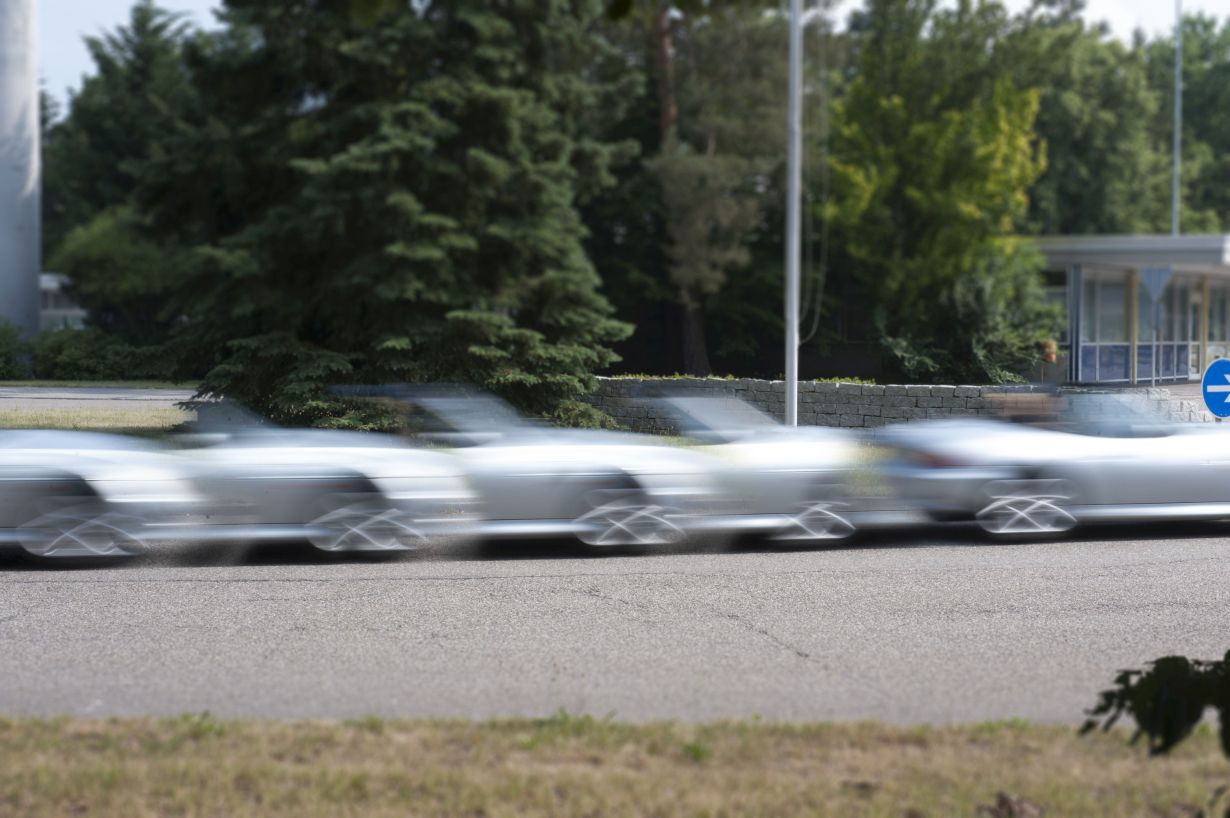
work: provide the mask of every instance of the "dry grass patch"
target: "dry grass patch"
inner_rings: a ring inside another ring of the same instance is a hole
[[[1008,724],[945,728],[897,728],[871,724],[787,726],[742,722],[695,726],[667,724],[637,726],[562,715],[548,719],[478,723],[365,720],[350,722],[228,722],[201,715],[167,720],[17,720],[0,722],[0,815],[42,816],[83,815],[123,818],[143,816],[519,816],[972,816],[1002,790],[1042,806],[1047,816],[1185,816],[1230,774],[1208,730],[1170,758],[1151,760],[1126,745],[1123,733],[1080,738],[1069,728]]]
[[[196,413],[174,407],[137,405],[132,407],[32,408],[11,408],[0,409],[0,428],[87,430],[159,430],[170,429],[194,418]]]

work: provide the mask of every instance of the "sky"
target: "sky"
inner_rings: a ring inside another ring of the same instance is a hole
[[[35,0],[39,3],[40,57],[45,88],[62,103],[66,100],[68,89],[80,87],[82,76],[91,72],[92,64],[81,38],[115,27],[126,21],[133,0]],[[1173,0],[1087,0],[1086,18],[1108,22],[1115,36],[1128,40],[1135,29],[1141,28],[1150,34],[1170,32],[1174,18]],[[185,12],[191,20],[203,26],[214,23],[210,9],[219,5],[218,0],[159,0],[159,4],[168,9]],[[1182,0],[1185,13],[1202,12],[1220,17],[1230,16],[1230,0]],[[861,0],[845,0],[839,4],[837,13],[843,17]],[[1006,0],[1006,5],[1014,11],[1025,8],[1030,0]],[[805,5],[811,5],[812,0],[804,0]]]

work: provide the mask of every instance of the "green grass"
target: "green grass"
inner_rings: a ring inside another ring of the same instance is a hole
[[[1209,730],[1203,730],[1172,757],[1152,760],[1126,743],[1124,732],[1078,737],[1072,728],[1036,726],[1016,721],[957,727],[892,727],[875,724],[771,725],[754,720],[700,725],[666,723],[632,725],[560,712],[546,719],[483,722],[385,720],[374,716],[347,722],[226,721],[207,714],[160,720],[0,720],[0,815],[123,818],[147,816],[474,816],[884,816],[971,816],[1003,792],[1041,806],[1047,817],[1120,818],[1190,815],[1230,773]]]

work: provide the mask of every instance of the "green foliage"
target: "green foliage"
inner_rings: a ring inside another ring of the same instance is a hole
[[[747,237],[760,223],[767,195],[762,180],[778,167],[785,138],[785,62],[781,55],[787,31],[782,18],[735,6],[687,17],[685,31],[678,34],[681,69],[677,76],[679,119],[675,133],[649,164],[663,189],[669,235],[670,276],[684,303],[719,292],[729,272],[745,267],[749,260]]]
[[[181,715],[175,718],[167,720],[168,725],[179,730],[181,736],[193,741],[216,739],[226,734],[227,724],[208,711],[198,713]]]
[[[706,745],[699,741],[692,741],[684,744],[682,749],[685,756],[695,763],[699,764],[709,759],[712,755],[712,750]]]
[[[1219,738],[1223,753],[1230,759],[1230,651],[1222,659],[1213,661],[1192,660],[1181,656],[1166,656],[1150,663],[1148,670],[1124,670],[1115,678],[1114,687],[1101,693],[1097,704],[1087,712],[1082,734],[1100,727],[1107,731],[1125,715],[1130,716],[1138,726],[1132,742],[1145,738],[1150,755],[1166,754],[1193,733],[1210,709],[1219,718]]]
[[[708,372],[708,368],[774,376],[780,335],[786,27],[779,5],[755,0],[512,0],[508,3],[372,0],[331,3],[229,0],[218,31],[196,32],[177,14],[140,0],[123,27],[86,39],[96,68],[70,100],[64,118],[43,95],[45,258],[72,279],[71,294],[89,310],[99,361],[65,337],[41,342],[41,366],[55,372],[164,373],[161,353],[182,377],[210,373],[204,384],[291,422],[387,428],[388,418],[328,394],[329,383],[432,380],[477,381],[534,414],[573,424],[607,424],[579,399],[622,353],[636,370]],[[1162,231],[1168,228],[1173,52],[1168,35],[1125,45],[1085,20],[1079,0],[1045,0],[1013,15],[997,0],[872,0],[839,35],[814,16],[808,26],[805,95],[805,184],[822,200],[829,172],[833,191],[805,217],[806,246],[828,248],[810,281],[806,308],[820,304],[812,350],[836,355],[872,342],[883,348],[888,378],[1011,381],[1059,329],[1036,282],[1039,259],[1012,236],[1059,233]],[[1199,15],[1184,18],[1184,230],[1217,231],[1230,224],[1230,56],[1230,23]]]
[[[1018,90],[1007,78],[995,77],[984,51],[969,48],[967,18],[985,12],[985,5],[963,3],[953,12],[935,12],[926,0],[872,0],[858,31],[857,74],[835,106],[832,157],[834,196],[825,209],[841,251],[836,265],[871,302],[871,314],[894,369],[907,379],[980,382],[1010,380],[1012,371],[1038,356],[1041,342],[1054,327],[1047,320],[1037,275],[1042,260],[1009,238],[1025,220],[1029,189],[1044,165],[1032,128],[1039,101],[1035,92]]]
[[[191,248],[176,308],[186,319],[177,331],[182,367],[207,370],[203,390],[228,395],[287,422],[316,423],[345,410],[325,389],[332,382],[475,381],[536,414],[550,414],[593,387],[592,373],[615,360],[609,346],[631,330],[614,319],[580,243],[585,231],[576,214],[578,198],[605,180],[609,146],[584,137],[579,126],[595,96],[582,74],[597,3],[429,3],[419,10],[391,4],[374,25],[354,21],[344,10],[286,2],[232,4],[224,14],[226,35],[195,47],[189,56],[202,107],[176,129],[181,136],[147,176],[142,198],[160,235]]]
[[[638,334],[626,347],[632,367],[682,368],[699,375],[710,371],[709,349],[739,355],[758,345],[765,317],[773,327],[780,285],[758,286],[775,271],[749,263],[766,213],[782,199],[778,181],[785,122],[785,19],[766,2],[686,0],[665,5],[656,3],[607,4],[612,17],[623,21],[606,29],[624,76],[636,75],[615,114],[597,123],[600,134],[637,141],[642,159],[616,166],[617,185],[584,210],[590,237],[586,246],[610,289],[621,316],[637,322]]]
[[[1011,77],[1018,86],[1037,89],[1040,103],[1034,131],[1046,150],[1047,166],[1030,190],[1029,229],[1046,234],[1121,233],[1165,231],[1169,225],[1169,150],[1154,134],[1154,124],[1161,110],[1162,96],[1150,83],[1143,44],[1126,45],[1109,35],[1104,28],[1086,23],[1079,4],[1067,2],[1036,6],[1014,19],[984,13],[977,34],[999,44],[995,58],[997,70]]]
[[[669,277],[683,310],[684,368],[693,374],[706,375],[710,368],[702,312],[706,300],[720,292],[730,275],[745,270],[751,261],[750,240],[762,223],[767,202],[781,200],[778,186],[766,184],[780,165],[785,135],[786,21],[748,4],[719,4],[706,9],[698,7],[681,17],[674,36],[678,52],[674,88],[679,118],[648,163],[662,191],[669,263]]]
[[[88,311],[89,324],[130,344],[149,345],[165,340],[172,322],[161,313],[175,282],[178,266],[173,254],[147,238],[130,207],[121,206],[101,212],[88,222],[72,229],[64,239],[51,263],[52,268],[70,278],[69,295]]]
[[[28,354],[26,346],[21,339],[19,330],[14,326],[6,322],[0,322],[0,380],[15,380],[27,377],[29,373],[26,361]]]
[[[1182,203],[1181,226],[1184,233],[1217,232],[1230,228],[1230,194],[1224,182],[1230,172],[1230,88],[1230,20],[1219,21],[1205,14],[1183,16],[1183,66]],[[1171,148],[1174,89],[1174,48],[1171,36],[1160,36],[1144,46],[1150,85],[1160,100],[1151,124],[1155,141],[1168,160]],[[1163,227],[1169,227],[1169,213],[1167,209]]]
[[[85,40],[96,70],[70,99],[67,117],[61,122],[45,125],[43,192],[44,216],[44,257],[52,258],[61,241],[75,227],[88,223],[102,211],[128,202],[143,175],[143,162],[172,134],[177,114],[190,104],[192,91],[183,62],[183,45],[194,35],[183,15],[160,8],[150,0],[140,0],[133,5],[127,25]],[[46,116],[55,115],[49,107]]]
[[[135,347],[114,336],[95,329],[88,328],[83,330],[66,329],[43,332],[36,336],[31,345],[31,364],[33,376],[40,379],[63,380],[90,380],[167,379],[171,371],[166,350],[157,346]]]

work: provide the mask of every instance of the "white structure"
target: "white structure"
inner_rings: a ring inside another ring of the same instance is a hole
[[[40,330],[79,329],[83,327],[87,313],[69,297],[65,291],[68,283],[67,277],[59,273],[43,272],[39,277],[41,302],[40,307]]]
[[[0,0],[0,319],[17,326],[26,337],[37,331],[39,324],[39,274],[41,266],[40,179],[40,121],[35,9],[36,0]]]
[[[1056,379],[1079,383],[1159,384],[1198,380],[1211,359],[1230,356],[1230,235],[1092,235],[1041,238],[1036,243],[1048,261],[1048,288],[1067,313],[1066,331],[1060,345],[1062,357]]]

